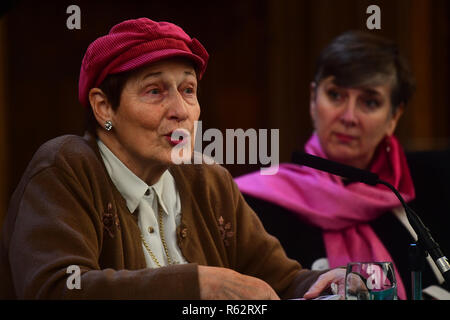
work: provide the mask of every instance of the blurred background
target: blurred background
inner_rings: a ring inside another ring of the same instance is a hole
[[[381,30],[370,31],[394,39],[411,65],[417,81],[417,90],[397,128],[397,135],[407,151],[446,149],[450,147],[450,92],[449,88],[450,0],[389,0],[385,1],[343,0],[313,0],[181,1],[139,1],[135,0],[119,1],[33,1],[3,1],[0,22],[0,225],[10,197],[37,148],[46,141],[63,134],[84,134],[84,111],[77,99],[79,69],[86,48],[96,38],[107,33],[112,26],[126,19],[146,17],[159,21],[169,21],[181,26],[189,35],[198,39],[210,53],[209,67],[201,83],[199,100],[202,110],[203,131],[209,128],[233,128],[280,129],[280,162],[289,161],[293,150],[300,150],[312,132],[309,110],[309,84],[313,76],[315,60],[321,50],[332,38],[349,29],[366,30],[367,7],[373,3],[381,8]],[[74,4],[81,8],[81,30],[70,30],[66,27],[67,7]],[[234,176],[258,169],[256,165],[225,165]]]

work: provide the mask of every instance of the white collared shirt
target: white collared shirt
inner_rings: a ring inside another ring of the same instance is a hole
[[[172,260],[176,263],[187,263],[182,254],[177,244],[176,229],[179,226],[181,218],[181,203],[179,193],[176,187],[175,180],[167,169],[155,184],[149,186],[137,176],[116,157],[99,138],[97,141],[103,161],[108,172],[113,182],[126,201],[127,206],[130,212],[134,212],[139,206],[139,211],[138,224],[145,241],[161,266],[167,266],[168,262],[161,239],[158,218],[158,202],[160,203],[163,211],[162,217],[164,229],[164,235],[169,255]],[[152,268],[158,267],[145,246],[142,242],[147,267]]]

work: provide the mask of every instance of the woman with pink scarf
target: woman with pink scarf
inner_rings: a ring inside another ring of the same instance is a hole
[[[408,262],[408,246],[415,241],[398,199],[391,191],[382,185],[370,186],[360,183],[350,183],[337,176],[294,164],[281,164],[277,175],[261,175],[257,172],[237,178],[236,182],[247,201],[258,214],[269,232],[277,236],[287,251],[288,256],[297,259],[305,268],[324,269],[344,266],[349,262],[372,261],[391,261],[395,264],[399,299],[407,299],[410,294],[410,273]],[[403,149],[394,135],[395,128],[414,89],[414,81],[407,65],[392,42],[372,34],[351,31],[340,35],[327,46],[319,57],[315,76],[310,88],[310,112],[315,130],[304,148],[307,153],[374,172],[383,180],[393,185],[407,202],[415,199],[415,190]],[[427,269],[424,278],[429,275]]]

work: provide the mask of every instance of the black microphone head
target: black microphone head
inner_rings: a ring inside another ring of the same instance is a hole
[[[346,165],[326,159],[308,154],[303,152],[294,152],[292,158],[293,163],[297,164],[302,165],[343,177],[355,182],[361,182],[365,183],[369,185],[374,185],[378,184],[379,179],[378,175],[369,171],[361,169]]]

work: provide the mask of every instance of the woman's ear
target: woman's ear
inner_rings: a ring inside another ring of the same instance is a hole
[[[404,111],[404,104],[402,103],[397,107],[390,120],[389,119],[389,124],[387,130],[386,135],[389,136],[393,135],[399,120],[401,117]]]
[[[104,125],[107,120],[111,120],[114,112],[106,96],[102,90],[98,88],[92,88],[89,92],[89,101],[92,108],[93,113],[96,119],[100,126],[100,127],[104,127]]]

